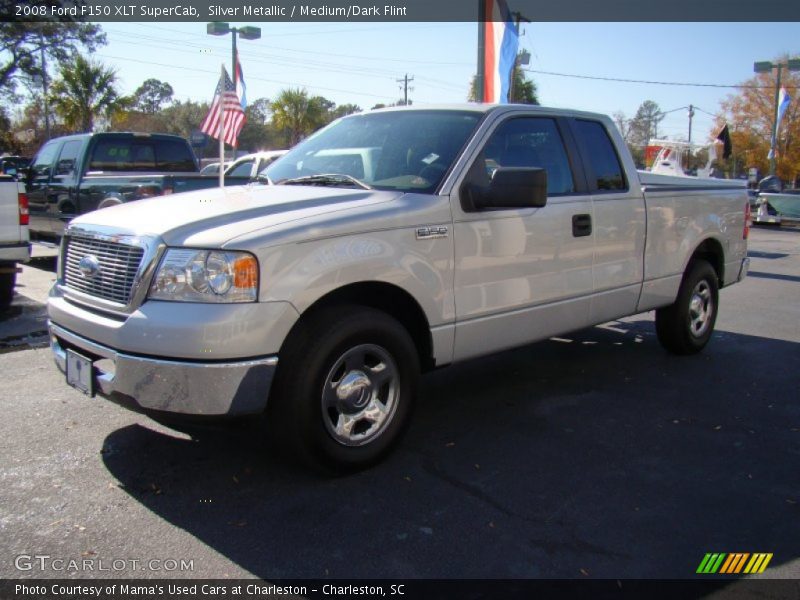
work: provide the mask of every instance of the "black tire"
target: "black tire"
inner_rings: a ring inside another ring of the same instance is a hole
[[[16,272],[10,273],[0,273],[0,312],[7,310],[13,301],[14,289],[16,281]],[[17,265],[12,265],[13,269]]]
[[[684,276],[675,302],[671,306],[656,310],[656,330],[659,341],[666,350],[678,355],[691,355],[699,352],[706,346],[712,335],[719,307],[718,294],[719,285],[716,272],[707,261],[700,259],[690,263]]]
[[[299,458],[305,463],[340,472],[347,472],[369,467],[384,458],[396,444],[406,429],[414,402],[420,369],[416,348],[407,330],[388,314],[371,308],[349,305],[322,309],[306,317],[290,335],[280,353],[278,369],[270,396],[266,417],[268,433],[278,444],[278,450],[289,452],[289,458]]]

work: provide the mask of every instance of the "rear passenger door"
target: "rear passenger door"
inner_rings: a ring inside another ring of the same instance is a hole
[[[515,346],[587,325],[590,317],[590,305],[593,288],[593,259],[592,200],[579,166],[574,160],[576,151],[569,127],[562,118],[531,116],[507,116],[490,129],[485,142],[454,199],[455,276],[454,287],[456,311],[455,360]],[[542,208],[507,209],[473,211],[460,197],[464,184],[487,185],[495,169],[501,167],[536,167],[546,169],[548,178],[548,203]]]
[[[636,310],[642,284],[646,221],[644,198],[638,181],[629,181],[620,155],[611,134],[617,134],[617,144],[625,144],[614,128],[609,130],[610,124],[599,120],[571,118],[570,122],[582,160],[589,190],[592,196],[592,220],[594,235],[594,253],[592,279],[593,295],[590,311],[591,323],[598,323],[633,314]],[[628,172],[636,173],[631,162]]]
[[[65,141],[60,150],[54,166],[50,184],[49,196],[53,199],[48,208],[52,230],[62,236],[64,227],[69,220],[78,215],[77,199],[80,170],[79,159],[81,155],[81,150],[85,142],[83,139]]]

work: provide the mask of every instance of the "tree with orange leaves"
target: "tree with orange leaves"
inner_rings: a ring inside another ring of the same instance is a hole
[[[742,83],[739,92],[730,95],[721,104],[722,114],[717,118],[718,130],[728,122],[733,148],[733,155],[727,165],[729,172],[742,170],[751,167],[757,167],[762,176],[769,173],[769,152],[774,120],[776,76],[776,71],[761,73]],[[800,177],[800,73],[790,72],[784,68],[781,74],[781,87],[785,88],[792,99],[780,123],[777,139],[776,166],[777,175],[785,182],[795,183]],[[783,56],[771,62],[786,64],[787,57]]]

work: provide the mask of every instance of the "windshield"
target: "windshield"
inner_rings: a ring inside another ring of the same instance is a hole
[[[377,189],[430,193],[435,190],[482,117],[482,113],[466,111],[395,111],[355,115],[336,121],[303,142],[261,173],[277,184],[299,178],[320,175],[347,175]]]

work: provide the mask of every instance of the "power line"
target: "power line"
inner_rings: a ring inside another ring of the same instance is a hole
[[[359,28],[358,32],[377,31],[383,31],[401,29],[405,31],[435,28],[440,30],[444,26],[463,26],[462,22],[438,22],[430,24],[418,24],[414,26],[400,25],[393,27],[386,26],[382,27]],[[320,30],[295,31],[294,28],[291,33],[270,33],[269,38],[280,37],[293,37],[305,35],[319,35],[339,33],[344,33],[353,34],[353,28],[348,29]],[[166,31],[174,35],[175,31],[170,28],[147,24],[132,23],[135,25],[149,29],[158,29]],[[205,33],[194,34],[190,33],[188,35],[203,37]]]
[[[351,94],[355,94],[377,98],[384,100],[391,99],[391,96],[366,93],[360,90],[348,90],[324,87],[308,84],[301,82],[290,82],[265,78],[254,76],[248,76],[248,81],[249,79],[270,83],[275,83],[283,85],[299,85],[313,90],[313,89]],[[211,70],[188,67],[180,67],[173,65],[133,59],[109,55],[98,54],[97,56],[119,60],[157,66],[166,67],[206,74],[218,74],[215,70]]]
[[[261,59],[274,64],[293,67],[300,65],[321,70],[337,70],[344,72],[364,74],[373,76],[380,71],[387,76],[396,76],[398,72],[386,69],[380,70],[373,67],[362,67],[329,62],[280,56],[272,54],[263,54],[249,49],[247,53],[249,57]],[[187,42],[174,42],[132,34],[116,34],[150,41],[159,42],[155,44],[143,44],[139,41],[116,40],[121,44],[134,44],[140,47],[144,45],[156,49],[169,49],[169,51],[195,54],[193,51],[172,47],[171,43],[181,47],[193,47],[199,50],[207,48],[209,46]],[[166,46],[160,44],[167,44]]]
[[[269,53],[258,52],[248,47],[248,58],[259,59],[265,63],[292,68],[299,66],[312,70],[333,71],[360,75],[373,78],[380,78],[382,74],[388,77],[397,77],[397,72],[392,70],[322,61],[317,61],[304,58],[297,58]],[[127,37],[138,41],[127,41],[123,39],[117,39],[115,43],[136,45],[157,49],[168,49],[173,52],[188,54],[197,54],[188,48],[206,49],[209,45],[187,41],[170,40],[138,34],[109,30],[117,36]],[[426,82],[426,86],[451,91],[459,91],[463,89],[464,85],[428,77],[417,76]],[[143,44],[140,40],[145,40],[152,43]],[[440,63],[445,66],[458,63]],[[332,55],[335,56],[350,57],[350,55]],[[277,46],[266,46],[280,50]],[[315,52],[308,52],[312,54],[326,54]],[[401,63],[403,59],[393,59]],[[287,48],[287,51],[295,51]]]
[[[697,110],[709,116],[716,118],[722,115],[719,114],[714,114],[707,111],[703,109],[699,108],[695,106],[695,110]]]
[[[262,53],[249,48],[247,53],[250,58],[259,59],[266,63],[295,69],[299,66],[309,70],[319,70],[327,72],[339,72],[358,75],[382,80],[383,74],[387,77],[396,77],[396,71],[351,65],[283,56],[271,53]],[[137,41],[128,41],[124,39],[117,39],[115,43],[143,46],[155,49],[167,49],[173,52],[188,54],[195,54],[197,52],[186,48],[196,48],[202,51],[210,45],[206,43],[198,43],[186,40],[170,40],[146,35],[112,30],[108,32],[123,38],[129,38]],[[448,91],[461,91],[465,85],[420,76],[419,79],[424,80],[426,87],[436,88]],[[169,65],[173,68],[182,68],[177,65]],[[259,79],[248,75],[248,79]],[[308,52],[312,54],[326,54],[315,52]],[[346,58],[350,55],[338,55]],[[144,61],[133,61],[146,64]],[[279,49],[275,46],[266,46]],[[141,40],[148,42],[143,44]]]
[[[562,73],[531,69],[523,69],[524,71],[532,73],[563,77],[616,82],[646,84],[672,86],[699,87],[722,88],[745,89],[774,89],[774,86],[766,86],[734,84],[701,83],[689,82],[675,82],[644,80],[587,75]],[[784,86],[788,88],[797,88],[797,86]]]

